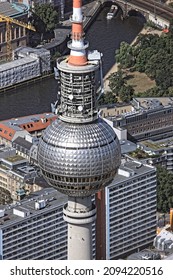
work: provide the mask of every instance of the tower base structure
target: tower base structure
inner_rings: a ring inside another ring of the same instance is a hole
[[[63,213],[64,215],[64,219],[68,224],[68,260],[92,260],[92,225],[96,218],[96,210],[95,206],[91,200],[91,196],[86,197],[69,197],[68,202],[64,207]]]

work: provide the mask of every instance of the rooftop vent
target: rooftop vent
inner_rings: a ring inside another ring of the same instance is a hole
[[[5,213],[5,212],[4,208],[3,210],[0,210],[0,218],[4,217]]]
[[[46,204],[46,201],[44,200],[38,200],[40,201],[36,201],[35,204],[35,210],[39,210],[45,208]]]

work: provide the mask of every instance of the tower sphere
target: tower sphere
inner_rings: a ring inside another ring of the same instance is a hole
[[[51,124],[45,131],[40,141],[38,151],[38,162],[44,177],[48,183],[58,190],[70,196],[81,197],[88,196],[98,191],[111,181],[114,177],[120,164],[120,145],[114,130],[102,119],[98,118],[96,121],[86,124],[75,124],[62,121],[58,119]]]

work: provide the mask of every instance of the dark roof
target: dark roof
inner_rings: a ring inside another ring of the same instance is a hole
[[[48,183],[47,183],[43,177],[44,176],[39,177],[41,176],[33,178],[27,180],[28,185],[29,184],[33,184],[34,183],[39,186],[43,188],[53,188],[51,187],[50,187]]]
[[[22,15],[22,14],[27,12],[27,10],[28,10],[26,5],[18,3],[1,2],[0,3],[0,10],[3,15],[11,17],[14,17]]]
[[[28,150],[30,150],[30,149],[33,144],[29,142],[23,138],[21,137],[17,137],[13,142],[13,146],[17,144],[18,145]]]

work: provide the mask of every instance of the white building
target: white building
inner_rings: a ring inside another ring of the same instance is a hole
[[[14,260],[16,259],[21,260],[42,259],[47,260],[54,259],[63,260],[67,259],[67,224],[63,218],[63,207],[67,202],[67,196],[52,188],[46,188],[37,192],[36,192],[29,196],[29,198],[15,204],[0,206],[0,259],[5,260]],[[92,231],[93,253],[93,258],[95,258],[95,224],[93,223]]]
[[[148,165],[141,164],[140,162],[130,161],[120,166],[118,172],[113,181],[105,190],[105,203],[102,202],[102,213],[97,215],[105,216],[105,234],[99,230],[99,225],[97,225],[98,235],[103,236],[104,240],[100,237],[100,245],[98,240],[97,250],[100,247],[105,249],[100,250],[97,257],[100,259],[116,259],[127,256],[131,253],[147,247],[149,245],[153,243],[153,240],[156,235],[156,169]]]
[[[7,205],[0,208],[0,258],[9,260],[20,259],[26,260],[29,259],[60,259],[62,260],[67,258],[67,226],[63,219],[63,205],[67,202],[67,197],[52,188],[48,188],[33,195],[29,199],[15,205]]]

